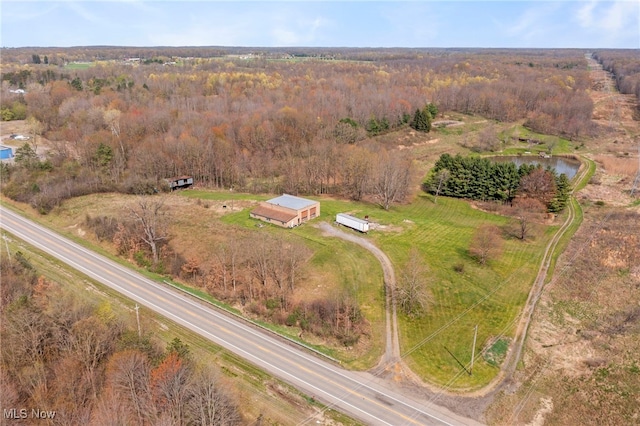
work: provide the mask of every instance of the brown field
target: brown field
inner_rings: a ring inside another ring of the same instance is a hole
[[[630,177],[635,177],[639,170],[639,162],[638,158],[621,157],[613,156],[597,155],[593,159],[599,163],[608,175],[616,175]]]

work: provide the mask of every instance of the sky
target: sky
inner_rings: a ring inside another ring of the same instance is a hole
[[[552,48],[640,48],[640,0],[629,0],[485,1],[481,0],[449,1],[422,0],[404,1],[266,1],[163,1],[125,0],[103,1],[56,1],[2,0],[0,4],[0,47],[61,47],[102,45],[123,46],[220,46],[277,47],[297,46],[314,47],[409,47]]]

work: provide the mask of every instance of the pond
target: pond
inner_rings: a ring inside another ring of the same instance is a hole
[[[581,166],[581,162],[577,159],[562,157],[553,157],[545,158],[537,156],[498,156],[494,157],[489,157],[490,160],[498,162],[505,162],[509,161],[514,163],[518,168],[523,164],[532,164],[536,165],[540,164],[543,168],[547,168],[555,169],[556,173],[560,174],[564,173],[570,180],[575,176]]]

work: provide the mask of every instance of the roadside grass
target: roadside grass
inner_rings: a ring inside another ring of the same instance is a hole
[[[585,188],[588,183],[595,173],[596,171],[596,162],[584,156],[581,156],[582,162],[587,165],[587,169],[585,172],[584,177],[577,182],[573,183],[573,192],[575,193]]]
[[[176,337],[189,346],[193,358],[200,364],[212,363],[217,365],[221,373],[223,386],[231,386],[244,418],[247,422],[253,422],[260,416],[270,424],[298,424],[307,420],[312,413],[310,406],[325,407],[321,404],[290,386],[259,369],[252,364],[191,331],[144,307],[140,307],[141,326],[143,333],[152,333],[154,341],[163,348]],[[130,329],[136,329],[134,302],[117,292],[95,281],[2,230],[0,234],[8,239],[0,245],[0,255],[3,259],[7,254],[6,246],[13,257],[19,250],[40,275],[72,292],[80,303],[85,303],[102,312],[111,312],[120,320],[125,322]],[[345,425],[358,425],[359,423],[332,409],[328,409],[323,413],[326,418]]]

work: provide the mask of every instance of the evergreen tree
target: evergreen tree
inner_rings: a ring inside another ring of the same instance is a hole
[[[367,122],[366,129],[369,135],[374,136],[379,134],[381,130],[380,125],[380,124],[375,117],[371,117],[369,121]]]
[[[431,118],[435,118],[438,113],[438,109],[436,105],[432,103],[428,103],[426,107],[429,112],[431,116]]]
[[[428,133],[431,129],[431,116],[426,107],[423,109],[416,109],[413,119],[410,124],[411,128],[415,129],[417,131]]]
[[[383,132],[389,130],[390,126],[388,119],[385,117],[384,116],[380,123],[380,130]]]
[[[82,81],[81,81],[79,77],[75,77],[70,83],[73,88],[78,91],[82,91],[83,89]]]
[[[38,157],[36,152],[31,145],[26,141],[22,146],[16,149],[14,159],[15,163],[23,166],[26,168],[33,168],[38,162]]]
[[[562,211],[566,206],[569,200],[570,195],[571,191],[571,187],[570,182],[566,174],[563,173],[555,177],[556,189],[556,194],[549,204],[548,208],[549,212],[556,213]]]

